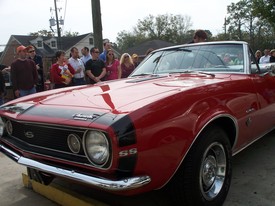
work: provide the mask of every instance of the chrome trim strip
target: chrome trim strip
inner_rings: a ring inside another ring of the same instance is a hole
[[[19,164],[29,167],[58,176],[63,177],[80,182],[94,186],[101,189],[112,191],[119,191],[128,190],[141,187],[149,183],[152,179],[148,176],[143,176],[131,177],[115,181],[116,180],[111,180],[98,177],[89,176],[72,170],[64,169],[52,166],[33,160],[24,157],[12,151],[0,143],[0,151],[13,160]]]

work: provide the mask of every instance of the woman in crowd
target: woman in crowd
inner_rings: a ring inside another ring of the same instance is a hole
[[[106,53],[106,63],[105,61],[106,67],[106,71],[107,73],[105,79],[108,80],[120,79],[122,74],[120,64],[120,62],[115,58],[114,53],[112,49],[108,49]]]
[[[255,56],[256,60],[258,63],[259,65],[259,61],[262,56],[262,52],[259,50],[258,49],[255,53]]]
[[[120,63],[122,72],[122,78],[125,78],[129,76],[133,71],[135,67],[133,61],[131,57],[128,53],[124,53],[124,55],[123,53],[120,59]]]
[[[73,75],[75,72],[75,71],[70,64],[67,63],[67,60],[65,56],[65,52],[63,51],[57,51],[55,56],[57,60],[57,62],[56,63],[52,65],[50,72],[51,78],[51,82],[52,80],[54,84],[54,88],[60,88],[68,86],[71,84]]]

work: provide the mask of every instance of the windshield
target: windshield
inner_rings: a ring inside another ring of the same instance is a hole
[[[131,76],[143,75],[148,74],[157,74],[189,72],[197,71],[210,72],[230,72],[243,73],[244,69],[243,46],[238,44],[218,45],[199,45],[187,46],[180,48],[176,48],[159,51],[153,53],[143,61],[143,63],[133,72]]]

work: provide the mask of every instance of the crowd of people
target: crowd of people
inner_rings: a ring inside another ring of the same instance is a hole
[[[89,84],[94,84],[102,81],[119,79],[128,77],[138,65],[139,61],[139,56],[136,54],[123,53],[119,59],[116,55],[110,42],[104,42],[103,46],[104,50],[101,54],[97,47],[90,48],[84,46],[81,50],[81,56],[78,48],[74,47],[70,49],[70,58],[67,58],[64,51],[57,51],[55,55],[56,62],[51,65],[50,72],[50,81],[53,89],[59,88]],[[45,80],[43,73],[43,64],[42,57],[36,54],[35,48],[32,46],[26,46],[20,45],[16,50],[18,57],[10,66],[0,65],[0,92],[0,105],[4,103],[5,87],[5,81],[2,75],[10,71],[11,77],[11,81],[15,97],[20,97],[42,91],[44,91],[45,85],[44,86]],[[255,56],[259,64],[266,63],[275,62],[275,49],[264,49],[264,56],[260,50],[256,51]],[[193,40],[187,43],[195,43],[207,41],[207,33],[203,30],[196,30],[193,36]],[[154,49],[150,48],[145,55],[149,54]]]
[[[110,42],[105,42],[103,46],[104,50],[101,54],[98,48],[94,47],[90,49],[84,46],[81,50],[81,56],[78,48],[72,47],[70,51],[70,58],[67,58],[65,51],[60,50],[55,53],[55,58],[56,60],[51,66],[49,74],[51,84],[53,89],[61,88],[71,86],[75,86],[89,84],[94,84],[102,81],[119,79],[128,77],[138,65],[138,60],[139,56],[136,54],[131,55],[127,53],[123,53],[120,58],[116,56]],[[3,75],[4,73],[9,72],[10,73],[11,81],[15,97],[21,97],[45,90],[45,79],[43,73],[43,64],[42,57],[36,54],[36,52],[33,46],[26,46],[21,45],[17,47],[16,51],[18,58],[9,66],[1,65],[0,80],[0,105],[4,103],[5,87],[5,81]]]
[[[259,50],[258,49],[255,53],[255,57],[258,63],[261,64],[270,63],[275,62],[275,49],[269,50],[271,49],[265,49],[264,51],[264,55],[261,54],[263,53]]]

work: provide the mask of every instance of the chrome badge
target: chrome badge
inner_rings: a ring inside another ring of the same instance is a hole
[[[33,132],[29,131],[28,131],[24,133],[25,137],[30,138],[28,139],[34,138],[34,136]]]
[[[73,117],[73,119],[78,120],[86,121],[89,120],[93,120],[99,117],[101,115],[97,114],[86,115],[84,114],[74,114]]]

